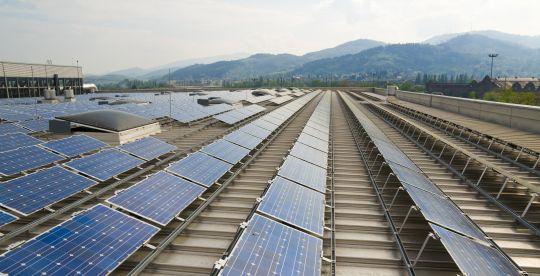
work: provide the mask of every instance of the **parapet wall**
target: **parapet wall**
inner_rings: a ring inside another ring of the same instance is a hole
[[[413,92],[402,91],[398,90],[396,93],[396,97],[401,100],[452,112],[480,119],[486,121],[500,124],[508,127],[536,133],[540,133],[540,107],[514,104],[502,103],[462,98]],[[385,89],[375,89],[374,93],[385,94]]]

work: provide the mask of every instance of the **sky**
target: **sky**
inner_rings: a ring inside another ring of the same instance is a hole
[[[299,54],[331,47],[354,39],[367,38],[393,43],[420,42],[435,35],[474,30],[495,30],[524,35],[540,35],[540,1],[534,0],[368,0],[168,0],[0,0],[0,60],[25,62],[44,63],[50,59],[55,64],[74,65],[78,59],[85,73],[101,74],[117,70],[135,67],[148,68],[180,60],[238,53],[286,53]]]

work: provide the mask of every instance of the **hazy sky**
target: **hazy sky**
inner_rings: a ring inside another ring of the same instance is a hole
[[[526,35],[540,35],[540,1],[528,0],[323,0],[145,0],[0,0],[0,60],[4,60],[42,63],[51,58],[55,64],[73,64],[78,59],[85,73],[103,73],[131,67],[150,67],[172,62],[177,60],[243,52],[289,53],[298,54],[334,46],[344,42],[360,38],[367,38],[390,42],[419,42],[437,34],[490,29]]]

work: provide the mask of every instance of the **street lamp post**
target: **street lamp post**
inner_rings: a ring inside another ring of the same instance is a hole
[[[493,53],[488,55],[491,59],[491,65],[490,74],[490,78],[493,78],[493,70],[494,58],[498,56],[498,55],[499,54]]]

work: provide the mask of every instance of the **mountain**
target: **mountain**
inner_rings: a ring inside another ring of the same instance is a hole
[[[304,58],[289,54],[256,54],[244,59],[229,61],[222,61],[206,65],[198,64],[186,67],[178,70],[172,73],[171,78],[175,80],[221,79],[229,79],[231,78],[240,79],[287,72],[290,71],[304,63]]]
[[[385,43],[367,39],[360,39],[339,45],[335,47],[309,53],[299,56],[288,54],[256,54],[244,59],[228,61],[222,61],[204,65],[198,64],[177,70],[172,74],[171,78],[177,80],[218,79],[240,79],[253,77],[257,77],[263,75],[272,75],[289,72],[307,62],[325,58],[331,58],[348,54],[358,53],[366,49],[379,46]]]
[[[318,60],[304,64],[293,71],[294,74],[307,75],[342,74],[351,74],[377,72],[385,72],[389,74],[410,76],[419,72],[432,74],[437,73],[457,74],[466,73],[481,76],[489,74],[490,60],[487,55],[494,52],[501,54],[495,59],[494,75],[507,75],[511,76],[520,75],[530,76],[540,74],[540,49],[531,49],[515,44],[479,35],[466,34],[452,38],[445,42],[437,45],[423,44],[395,44],[368,49],[357,54]]]
[[[148,70],[141,68],[137,67],[133,67],[131,68],[125,69],[111,72],[105,75],[110,75],[114,76],[114,75],[118,76],[135,77],[139,76],[146,73],[147,71]]]
[[[331,58],[345,55],[350,54],[355,54],[367,49],[376,47],[386,44],[383,42],[366,39],[360,39],[344,43],[332,48],[324,49],[319,51],[308,53],[302,56],[307,60],[312,61],[325,58]]]
[[[490,38],[521,45],[521,46],[531,48],[540,48],[540,35],[534,36],[519,35],[506,33],[492,30],[486,30],[484,31],[474,31],[462,33],[458,33],[446,34],[435,36],[424,41],[424,43],[436,45],[446,42],[456,37],[461,36],[466,34],[475,35],[481,35]]]

